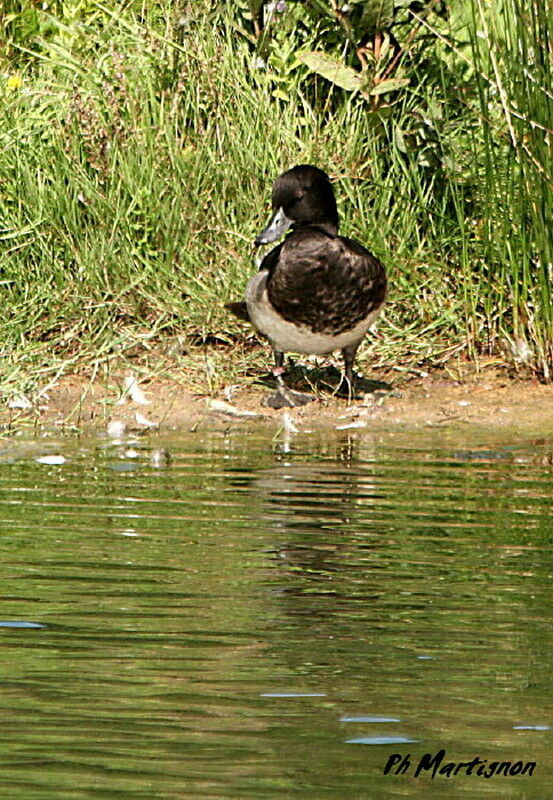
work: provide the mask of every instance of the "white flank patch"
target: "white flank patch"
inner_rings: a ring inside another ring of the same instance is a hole
[[[358,343],[377,319],[382,307],[372,312],[365,318],[356,324],[354,328],[338,334],[311,331],[308,326],[287,321],[278,314],[269,301],[267,290],[267,280],[268,274],[265,270],[253,276],[248,283],[246,291],[246,301],[251,321],[255,328],[267,337],[276,349],[281,351],[320,355]]]

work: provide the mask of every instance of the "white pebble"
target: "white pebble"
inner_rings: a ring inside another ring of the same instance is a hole
[[[349,424],[345,425],[336,426],[336,430],[346,430],[350,429],[363,428],[367,427],[367,423],[364,419],[359,419]]]
[[[150,420],[138,412],[135,412],[135,419],[137,424],[143,427],[158,427],[159,423],[154,421]]]
[[[47,465],[61,465],[65,463],[67,459],[61,455],[47,455],[41,456],[36,458],[36,462]]]
[[[32,404],[30,400],[26,396],[22,395],[18,395],[9,400],[8,405],[9,409],[23,410],[27,410],[32,408]]]
[[[226,414],[230,416],[239,417],[254,417],[259,416],[254,412],[240,409],[224,401],[213,399],[209,401],[209,406],[210,410]]]
[[[107,435],[112,438],[119,438],[124,435],[126,428],[125,423],[119,420],[112,420],[108,423],[107,430]]]
[[[136,377],[129,375],[124,382],[124,387],[130,396],[132,401],[138,404],[145,405],[149,404],[150,402],[145,396],[136,379]]]

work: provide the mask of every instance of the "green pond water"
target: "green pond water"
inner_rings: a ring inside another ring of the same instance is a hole
[[[543,800],[553,797],[552,558],[553,435],[536,440],[516,434],[435,430],[420,432],[321,431],[287,436],[263,426],[116,441],[105,437],[0,441],[0,798],[293,798],[351,800],[390,798],[477,798]],[[507,763],[519,775],[478,775],[481,764],[459,768],[457,776],[416,768],[427,753],[432,758],[445,749],[440,766],[470,762]],[[170,463],[155,455],[162,446],[171,453]],[[394,754],[394,769],[384,772]]]

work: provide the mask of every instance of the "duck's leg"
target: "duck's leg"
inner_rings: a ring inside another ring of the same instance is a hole
[[[286,387],[282,376],[284,372],[284,352],[274,349],[275,367],[272,374],[276,377],[277,385],[277,391],[267,399],[267,405],[272,408],[295,407],[305,405],[314,399],[313,395],[297,392]]]
[[[344,361],[345,372],[337,391],[340,395],[347,396],[350,401],[354,397],[355,381],[353,371],[353,367],[359,343],[341,349]]]
[[[360,343],[346,347],[342,349],[342,354],[344,359],[345,371],[345,377],[349,384],[353,387],[354,383],[353,367],[356,355]]]

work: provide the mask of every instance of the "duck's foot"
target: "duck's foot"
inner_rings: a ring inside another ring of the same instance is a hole
[[[333,390],[333,395],[340,398],[345,398],[351,401],[361,399],[367,394],[378,394],[393,391],[393,387],[389,384],[381,381],[367,379],[362,376],[356,375],[351,383],[344,375],[336,389]]]
[[[315,399],[314,395],[298,392],[282,386],[279,386],[274,394],[269,396],[266,401],[266,405],[271,408],[276,409],[291,407],[297,407],[305,405]]]
[[[337,387],[333,392],[334,396],[341,398],[345,398],[351,401],[359,396],[358,382],[355,380],[351,383],[344,375],[341,381]]]

